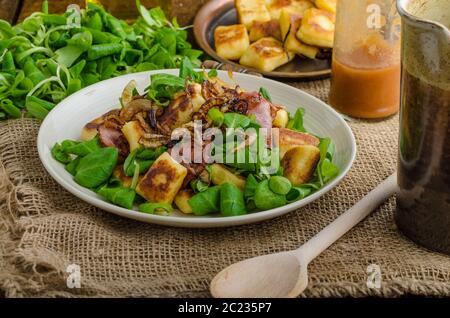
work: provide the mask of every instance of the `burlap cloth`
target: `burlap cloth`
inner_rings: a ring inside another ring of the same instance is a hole
[[[109,214],[82,202],[57,185],[45,171],[38,158],[35,142],[39,125],[38,121],[27,119],[3,122],[0,126],[0,194],[1,213],[0,224],[0,293],[7,297],[34,296],[190,296],[209,296],[208,287],[210,279],[225,266],[240,260],[258,255],[297,248],[333,220],[394,171],[396,166],[398,120],[397,116],[377,123],[351,123],[358,145],[357,159],[349,174],[339,186],[319,200],[297,211],[276,219],[257,224],[223,229],[187,229],[171,228],[136,222]],[[303,295],[308,297],[351,296],[400,296],[405,294],[450,296],[450,257],[428,251],[415,245],[397,232],[393,222],[394,198],[392,198],[309,265],[309,286]],[[290,83],[325,100],[329,87],[329,80],[305,83]],[[69,289],[66,284],[67,276],[66,267],[73,263],[81,267],[81,289]],[[382,277],[381,289],[367,287],[367,268],[370,263],[380,265]]]

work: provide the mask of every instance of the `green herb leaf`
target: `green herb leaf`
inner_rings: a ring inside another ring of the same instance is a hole
[[[209,184],[206,183],[199,179],[194,179],[196,180],[192,180],[190,183],[191,188],[197,193],[199,192],[203,192],[207,190],[209,188]]]
[[[270,102],[272,102],[272,98],[271,98],[270,94],[266,88],[262,87],[260,87],[259,92],[262,96],[265,99]]]
[[[247,213],[243,192],[233,185],[229,183],[225,183],[221,185],[220,192],[220,210],[222,215],[227,216],[234,216],[243,215]]]
[[[258,181],[257,180],[253,175],[254,174],[249,174],[246,180],[246,182],[244,190],[244,197],[246,198],[250,198],[254,197],[255,191],[258,185]]]
[[[295,114],[293,119],[291,119],[288,123],[287,128],[295,130],[301,132],[306,132],[306,130],[304,127],[304,119],[305,109],[303,108],[298,108]]]
[[[88,154],[81,159],[77,167],[77,171],[74,179],[79,184],[88,188],[95,188],[106,182],[110,177],[117,163],[118,157],[118,152],[117,148],[110,147],[106,148],[102,148]]]
[[[195,195],[187,201],[191,207],[194,215],[204,215],[212,213],[220,212],[220,192],[221,186],[214,186],[216,187],[211,187],[206,190]]]
[[[103,197],[107,200],[114,204],[128,209],[132,209],[134,200],[135,200],[136,194],[134,190],[130,188],[120,187],[115,187],[111,188],[105,185],[97,191],[97,194]]]
[[[272,191],[277,194],[285,195],[288,194],[292,187],[290,180],[282,176],[271,176],[269,180],[269,186]]]
[[[182,78],[169,74],[158,73],[150,76],[151,83],[147,90],[147,96],[151,99],[157,103],[161,105],[166,105],[168,100],[170,100],[175,93],[184,89],[185,82]]]
[[[255,191],[254,199],[256,207],[261,210],[268,210],[282,206],[286,204],[286,197],[287,196],[275,193],[270,189],[268,180],[262,180],[258,185]]]
[[[224,114],[224,124],[229,128],[245,128],[249,125],[251,121],[250,118],[244,115],[236,113],[228,113]]]
[[[87,141],[81,142],[76,142],[69,140],[67,140],[62,143],[63,149],[66,153],[75,155],[83,157],[90,153],[94,152],[100,149],[101,149],[101,144],[99,138],[100,137],[96,137],[92,139]]]
[[[304,198],[312,193],[312,188],[308,186],[303,185],[300,187],[293,187],[286,196],[286,198],[289,203],[297,201]]]

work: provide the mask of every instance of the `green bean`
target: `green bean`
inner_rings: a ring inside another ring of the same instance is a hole
[[[214,126],[218,127],[222,126],[222,125],[224,121],[224,115],[221,111],[216,108],[211,108],[208,112],[208,119],[212,122]]]
[[[33,82],[28,78],[24,78],[19,84],[17,89],[17,87],[11,91],[11,95],[12,97],[16,97],[24,95],[31,90],[34,86]]]
[[[59,143],[55,143],[51,150],[51,153],[54,159],[62,163],[66,164],[70,163],[71,159],[69,155],[62,150],[62,147]]]
[[[26,105],[35,104],[40,106],[49,111],[53,109],[55,105],[55,104],[45,100],[39,98],[35,96],[27,96],[26,101]]]
[[[26,104],[26,108],[28,112],[29,115],[38,119],[44,119],[47,115],[50,112],[38,104]]]
[[[102,44],[92,45],[90,49],[88,51],[88,60],[95,60],[100,58],[103,57],[115,54],[120,53],[123,47],[123,45],[119,43],[111,43],[107,44]]]
[[[22,23],[22,27],[25,31],[30,32],[35,32],[40,29],[42,22],[43,21],[39,18],[35,16],[28,16]]]
[[[124,59],[128,65],[133,65],[139,63],[141,63],[143,59],[143,52],[139,50],[133,49],[126,49],[128,50],[125,50],[123,61]]]
[[[66,25],[67,23],[67,19],[65,16],[53,14],[45,14],[47,15],[43,15],[43,22],[48,25]]]
[[[70,95],[77,91],[81,89],[81,88],[82,87],[81,80],[77,78],[72,78],[74,79],[70,79],[67,88],[67,95]]]
[[[291,182],[286,178],[282,176],[272,176],[269,180],[269,186],[271,190],[275,193],[283,195],[286,195],[291,190],[292,186]]]
[[[55,105],[54,104],[47,101],[42,100],[34,96],[27,96],[25,106],[29,114],[30,114],[34,117],[40,119],[44,119],[45,117],[49,112]]]
[[[166,215],[172,212],[173,212],[173,208],[170,204],[166,203],[154,203],[148,202],[140,205],[139,206],[139,211],[144,213],[153,214],[162,214]]]
[[[96,12],[92,15],[91,15],[86,24],[87,27],[92,29],[101,31],[103,27],[103,23],[100,14],[97,12]]]
[[[63,47],[67,45],[67,40],[69,40],[71,36],[68,32],[59,33],[55,36],[53,36],[54,33],[58,33],[57,32],[53,32],[49,37],[48,43],[49,41],[49,43],[53,48],[55,50],[59,48]]]
[[[42,3],[41,11],[45,14],[48,14],[49,10],[48,12],[48,0],[44,0]]]
[[[90,32],[92,36],[92,43],[94,44],[115,43],[120,42],[121,39],[109,33],[94,29],[86,27],[82,27],[82,30]]]
[[[118,36],[123,40],[126,39],[127,35],[125,31],[124,30],[122,25],[118,19],[110,15],[108,15],[106,19],[106,22],[108,26],[112,33]]]
[[[48,56],[54,55],[53,54],[53,52],[51,50],[44,47],[33,47],[24,51],[23,51],[15,56],[17,63],[19,63],[29,57],[33,54],[40,53],[44,53]]]
[[[10,74],[15,75],[15,71],[16,69],[14,62],[13,55],[11,51],[7,51],[3,58],[2,65],[2,71]]]
[[[86,61],[84,60],[82,60],[80,61],[71,67],[70,68],[69,70],[72,77],[76,78],[80,77],[81,72],[82,72],[86,65]]]
[[[26,77],[30,79],[33,83],[35,85],[42,81],[42,80],[46,79],[46,77],[36,66],[33,60],[30,57],[25,63],[23,68],[25,73]]]
[[[20,118],[22,114],[19,108],[18,108],[14,105],[10,99],[5,99],[1,101],[0,102],[0,109],[2,110],[8,115],[13,118]]]
[[[0,34],[1,34],[6,38],[10,38],[14,36],[15,34],[14,30],[13,29],[10,24],[6,21],[2,20],[0,20]]]
[[[57,72],[58,64],[52,59],[47,59],[46,62],[46,66],[49,71],[51,75],[56,76]]]
[[[84,51],[88,50],[92,44],[92,40],[93,38],[91,33],[87,31],[85,31],[77,33],[70,38],[67,42],[70,45],[75,46],[79,48]]]

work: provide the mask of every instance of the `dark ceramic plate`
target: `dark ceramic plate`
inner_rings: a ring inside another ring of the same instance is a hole
[[[278,68],[271,72],[263,72],[256,69],[245,67],[232,61],[226,60],[218,56],[214,49],[214,31],[217,26],[237,24],[238,20],[233,0],[211,0],[200,9],[196,16],[194,23],[194,32],[196,40],[202,49],[209,55],[216,60],[225,63],[231,64],[237,67],[247,69],[251,71],[260,73],[268,77],[307,79],[315,79],[327,77],[331,74],[331,63],[330,59],[313,59],[301,58],[297,56],[290,62]]]

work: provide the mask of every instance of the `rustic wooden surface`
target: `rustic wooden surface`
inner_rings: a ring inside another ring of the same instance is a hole
[[[192,23],[196,13],[207,0],[141,0],[141,3],[148,7],[161,6],[169,17],[176,17],[181,25],[187,25]],[[16,22],[14,17],[18,17],[17,21],[21,21],[32,13],[41,10],[42,0],[0,0],[0,18],[5,19],[11,22]],[[104,2],[106,7],[110,9],[116,16],[128,19],[135,11],[135,0],[116,0],[108,2],[108,0],[102,0],[99,2]],[[83,8],[85,4],[85,0],[49,0],[49,11],[52,13],[60,13],[65,11],[68,4],[77,4]],[[18,15],[16,10],[19,6],[19,2],[23,2]]]
[[[32,13],[39,10],[40,12],[43,0],[23,0],[23,2],[18,19],[18,21],[21,21]],[[65,12],[67,5],[72,3],[77,4],[84,7],[85,0],[49,0],[49,13],[60,13]]]
[[[2,19],[7,21],[11,23],[13,23],[17,17],[17,16],[19,12],[21,1],[19,0],[0,0],[0,19]]]

